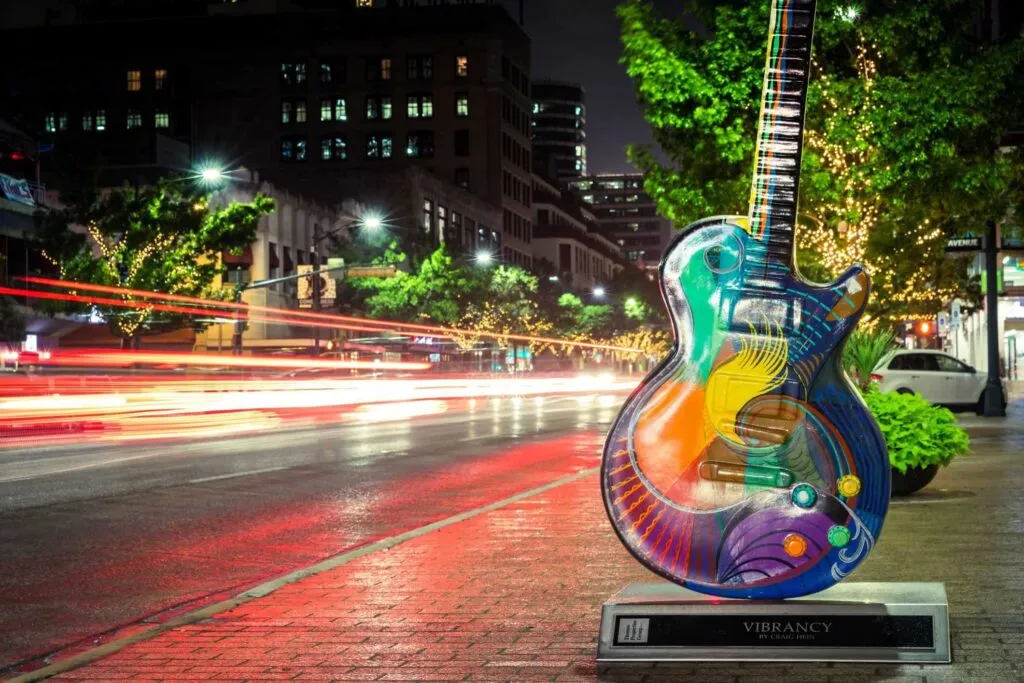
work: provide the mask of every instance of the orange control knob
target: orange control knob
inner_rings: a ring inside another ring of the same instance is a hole
[[[797,534],[790,534],[785,537],[783,541],[783,547],[788,556],[795,557],[799,557],[805,554],[807,547],[807,542],[805,538]]]

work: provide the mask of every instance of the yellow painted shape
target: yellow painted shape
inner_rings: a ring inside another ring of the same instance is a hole
[[[745,338],[741,340],[741,350],[734,356],[713,370],[709,378],[706,399],[706,412],[716,432],[724,438],[739,445],[743,443],[736,431],[738,414],[748,402],[777,388],[784,382],[784,374],[788,353],[788,341],[781,335],[770,334],[766,337],[761,337],[752,342]]]

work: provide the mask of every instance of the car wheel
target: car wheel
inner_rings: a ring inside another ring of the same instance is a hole
[[[914,394],[915,392],[908,388],[902,387],[898,389],[897,388],[896,393],[901,394]]]

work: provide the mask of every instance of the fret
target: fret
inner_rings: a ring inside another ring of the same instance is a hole
[[[769,32],[758,133],[750,212],[752,233],[760,245],[759,254],[747,255],[758,274],[766,278],[779,274],[788,275],[793,259],[793,247],[803,135],[803,123],[806,101],[816,0],[772,0],[773,23]]]

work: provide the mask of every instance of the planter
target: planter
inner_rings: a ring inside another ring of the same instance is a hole
[[[938,463],[925,468],[908,468],[905,474],[892,467],[892,496],[904,496],[912,494],[927,486],[935,477],[939,469]]]

